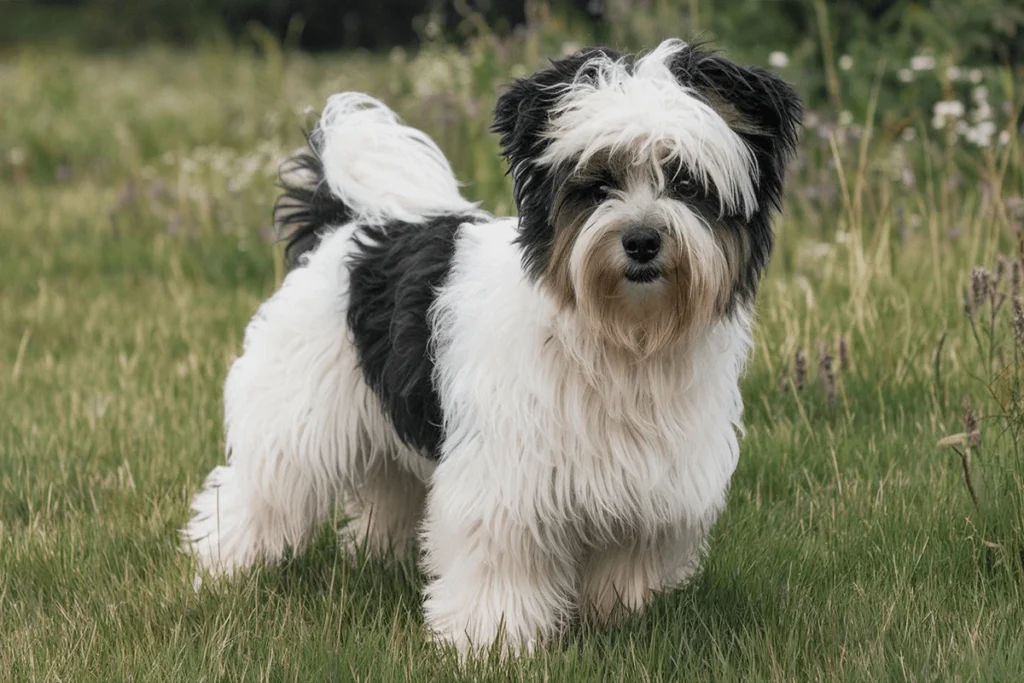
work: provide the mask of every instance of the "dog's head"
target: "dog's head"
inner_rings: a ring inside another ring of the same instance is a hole
[[[792,88],[771,72],[755,67],[742,67],[700,47],[672,39],[639,58],[600,48],[585,49],[530,77],[516,80],[498,100],[494,127],[510,165],[520,222],[519,244],[527,273],[612,343],[640,355],[653,354],[751,301],[772,248],[771,216],[780,205],[785,167],[795,149],[801,117],[801,102]]]

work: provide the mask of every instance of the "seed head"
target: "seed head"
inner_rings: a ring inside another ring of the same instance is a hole
[[[802,391],[805,385],[806,373],[806,358],[802,349],[797,349],[794,358],[794,385],[798,391]]]
[[[972,408],[969,398],[965,397],[963,403],[963,408],[962,421],[967,437],[967,445],[972,448],[977,447],[980,443],[980,432],[977,418]]]
[[[1004,256],[1000,255],[997,261],[996,270],[994,274],[989,271],[987,281],[987,292],[993,317],[1000,309],[1006,298],[1005,294],[1000,291],[1001,284],[1006,267],[1006,261]]]
[[[826,397],[827,406],[830,408],[834,407],[836,399],[836,384],[835,375],[833,367],[833,358],[831,352],[825,344],[821,343],[819,346],[819,368]]]
[[[979,266],[975,266],[971,272],[971,292],[973,299],[973,310],[977,312],[984,304],[985,299],[989,292],[989,284],[992,279],[992,275],[986,268]]]
[[[968,319],[972,320],[974,319],[975,309],[974,297],[970,287],[965,287],[963,291],[963,310]]]
[[[997,258],[995,272],[994,285],[997,289],[1002,282],[1008,268],[1008,259],[1000,253]]]
[[[1016,343],[1020,346],[1024,346],[1024,308],[1019,297],[1013,298],[1013,326]]]

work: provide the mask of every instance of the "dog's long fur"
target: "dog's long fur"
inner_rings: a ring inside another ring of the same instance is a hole
[[[771,215],[780,205],[785,165],[795,146],[801,106],[792,90],[768,71],[740,67],[700,47],[669,40],[640,59],[602,49],[585,50],[511,86],[496,107],[495,128],[510,164],[519,217],[495,219],[461,197],[447,161],[428,136],[404,125],[383,104],[359,93],[332,96],[306,150],[287,167],[277,216],[287,233],[290,273],[247,328],[243,354],[232,366],[224,391],[228,464],[215,468],[195,500],[184,538],[205,573],[230,573],[301,548],[340,497],[355,519],[346,532],[375,551],[404,550],[418,536],[427,577],[424,606],[427,624],[437,638],[468,652],[502,639],[508,650],[526,650],[559,632],[577,611],[606,622],[644,605],[653,593],[677,586],[697,571],[706,533],[722,509],[737,458],[742,405],[738,382],[750,349],[753,297],[772,246]],[[658,237],[642,260],[627,240],[639,226]]]

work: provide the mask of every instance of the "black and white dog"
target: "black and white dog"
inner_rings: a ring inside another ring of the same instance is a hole
[[[424,133],[403,125],[391,110],[365,94],[332,95],[306,149],[286,169],[277,218],[289,228],[289,272],[280,288],[255,314],[225,386],[227,464],[214,469],[192,504],[195,515],[182,534],[204,573],[225,574],[281,558],[287,548],[300,549],[341,499],[353,519],[346,532],[374,552],[403,551],[418,539],[426,576],[424,613],[431,634],[467,653],[500,640],[508,651],[528,650],[554,635],[578,612],[604,622],[644,606],[654,593],[680,585],[697,571],[706,534],[722,509],[737,460],[742,405],[738,382],[749,354],[754,296],[772,248],[772,215],[780,206],[785,168],[797,141],[802,105],[792,89],[768,70],[741,67],[700,47],[670,39],[642,57],[589,48],[513,84],[498,100],[494,127],[511,167],[519,218],[495,218],[464,199],[444,155]]]

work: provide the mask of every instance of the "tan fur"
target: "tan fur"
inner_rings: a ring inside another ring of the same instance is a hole
[[[749,249],[741,232],[722,225],[705,226],[693,212],[655,192],[632,211],[610,203],[590,204],[574,198],[572,182],[558,192],[550,218],[556,235],[542,283],[562,309],[577,310],[612,347],[635,357],[649,357],[698,333],[725,312],[733,283]],[[662,279],[642,286],[623,278],[628,263],[621,245],[622,232],[640,223],[657,225],[662,235]],[[606,157],[592,159],[579,176],[599,176],[610,172],[617,174],[622,185],[634,188],[665,182],[657,164],[637,168],[635,160],[614,162]]]
[[[716,223],[712,226],[714,235],[721,249],[727,265],[727,272],[728,282],[736,282],[741,278],[750,258],[750,245],[748,232],[741,226]],[[729,303],[732,287],[724,287],[721,293],[721,299],[719,303],[719,312],[724,313]]]
[[[716,112],[731,129],[740,134],[755,134],[761,132],[759,128],[744,117],[734,104],[724,99],[713,90],[703,87],[700,91],[701,96]]]
[[[580,232],[585,226],[593,210],[593,206],[584,206],[559,196],[551,221],[555,227],[555,237],[544,279],[547,288],[562,307],[574,307],[576,303],[576,295],[571,278],[569,264],[573,248]]]

